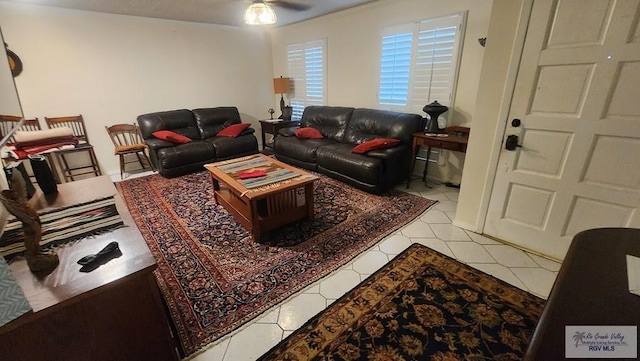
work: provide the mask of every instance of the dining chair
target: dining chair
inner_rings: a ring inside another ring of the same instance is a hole
[[[56,150],[53,153],[61,167],[61,173],[66,181],[74,181],[76,177],[91,174],[98,176],[102,175],[93,146],[90,144],[86,130],[85,124],[82,114],[74,116],[52,117],[45,117],[46,124],[51,129],[56,128],[67,127],[71,129],[74,135],[79,141],[78,145],[73,148]],[[82,152],[88,153],[90,163],[84,163],[70,162],[68,156]]]
[[[0,138],[4,138],[5,134],[9,134],[22,118],[17,116],[0,115]],[[23,131],[37,131],[42,130],[38,117],[31,119],[26,119],[22,124],[18,130]],[[59,184],[59,180],[56,165],[50,151],[40,154],[46,159],[47,165],[53,175],[55,182]],[[2,159],[4,166],[8,165],[17,160],[9,153],[5,154],[2,154]],[[32,181],[36,181],[37,179],[31,166],[27,166],[27,171]],[[6,143],[7,145],[11,145],[15,144],[15,138],[13,134],[8,139]],[[26,163],[31,165],[31,162]]]
[[[9,134],[22,118],[18,116],[4,115],[0,115],[0,139],[4,138],[5,135]],[[32,131],[41,130],[41,127],[38,118],[32,119],[26,119],[23,123],[18,130],[28,131]],[[16,142],[13,135],[8,139],[7,144],[12,144]]]
[[[123,179],[126,164],[133,163],[137,160],[126,161],[127,155],[135,155],[142,168],[145,169],[146,167],[143,161],[143,158],[152,170],[155,170],[146,152],[148,146],[142,141],[137,124],[116,124],[109,126],[104,126],[114,145],[114,154],[119,156],[121,179]]]

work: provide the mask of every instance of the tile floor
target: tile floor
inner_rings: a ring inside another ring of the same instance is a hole
[[[440,202],[409,224],[393,233],[340,269],[278,305],[230,335],[215,342],[185,360],[196,361],[248,361],[255,360],[315,315],[351,289],[413,243],[420,243],[538,296],[546,299],[556,277],[560,264],[495,241],[452,225],[457,204],[458,190],[440,185],[428,188],[418,180],[414,180],[409,192]],[[402,185],[401,190],[407,191]]]

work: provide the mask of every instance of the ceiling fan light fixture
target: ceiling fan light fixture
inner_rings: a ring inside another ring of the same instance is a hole
[[[276,14],[274,10],[262,1],[251,3],[251,5],[246,9],[244,16],[244,20],[246,24],[253,25],[264,25],[275,24],[277,20]]]

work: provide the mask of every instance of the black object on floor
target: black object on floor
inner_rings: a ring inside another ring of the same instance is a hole
[[[459,189],[460,188],[460,184],[456,184],[449,182],[445,183],[446,187],[457,188]]]

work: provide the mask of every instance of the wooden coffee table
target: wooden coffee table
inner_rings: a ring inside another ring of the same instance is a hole
[[[313,194],[313,183],[318,177],[269,157],[260,154],[204,165],[210,173],[214,189],[214,199],[228,211],[248,230],[255,241],[259,242],[263,233],[300,219],[313,219],[314,215]],[[265,170],[267,176],[243,180],[239,178],[239,174],[255,170]]]

